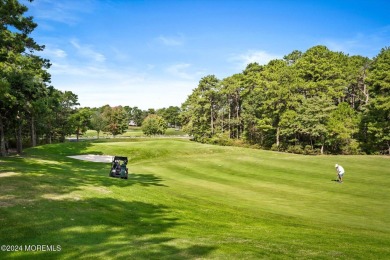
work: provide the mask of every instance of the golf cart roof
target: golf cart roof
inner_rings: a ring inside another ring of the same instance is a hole
[[[126,161],[129,159],[127,157],[119,156],[114,156],[114,160],[113,158],[114,162],[116,160]]]

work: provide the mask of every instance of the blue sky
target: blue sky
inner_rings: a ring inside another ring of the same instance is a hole
[[[122,105],[137,106],[142,109],[180,106],[197,86],[200,79],[207,75],[214,74],[220,79],[242,71],[249,62],[265,64],[271,59],[280,58],[294,50],[304,51],[316,45],[325,45],[333,51],[340,51],[352,55],[362,55],[373,59],[383,47],[390,46],[390,1],[305,0],[180,0],[60,0],[35,0],[31,3],[22,1],[29,9],[28,14],[33,16],[38,25],[32,36],[38,43],[47,46],[41,56],[50,59],[52,66],[49,70],[52,76],[52,85],[58,89],[71,91],[78,95],[81,106],[99,107],[108,104],[112,106]]]

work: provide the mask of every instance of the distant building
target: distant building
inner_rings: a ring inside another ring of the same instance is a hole
[[[136,121],[130,120],[128,125],[131,126],[136,126],[138,125],[134,122]]]

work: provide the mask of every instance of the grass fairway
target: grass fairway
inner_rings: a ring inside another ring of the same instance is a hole
[[[218,259],[335,259],[388,259],[390,255],[390,157],[370,156],[306,156],[232,147],[222,147],[200,144],[184,140],[144,139],[115,140],[48,145],[26,150],[25,157],[0,158],[0,245],[23,245],[23,251],[13,252],[0,251],[0,258],[38,258],[73,259],[77,258],[120,259],[190,259],[195,258]],[[110,164],[79,161],[65,156],[90,153],[129,156],[129,180],[108,178]],[[24,251],[27,245],[59,245],[62,251]],[[343,184],[335,183],[335,162],[347,169]]]

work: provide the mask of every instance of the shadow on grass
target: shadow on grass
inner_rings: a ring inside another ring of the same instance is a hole
[[[164,234],[168,230],[178,225],[178,219],[169,217],[170,209],[162,205],[155,205],[137,201],[125,202],[109,198],[94,198],[80,201],[37,201],[32,205],[15,210],[8,210],[7,214],[2,217],[3,226],[0,240],[1,244],[25,245],[61,245],[61,252],[1,252],[5,257],[22,258],[38,257],[73,258],[79,259],[95,257],[109,259],[143,258],[148,259],[155,258],[166,258],[173,259],[199,257],[205,256],[214,249],[213,247],[196,245],[185,248],[176,246],[174,238]]]
[[[122,188],[124,193],[130,193],[133,185],[165,187],[161,178],[151,174],[143,174],[131,173],[128,180],[108,177],[109,164],[82,162],[70,159],[59,161],[39,158],[5,158],[0,173],[0,221],[1,225],[0,244],[11,245],[61,245],[61,251],[53,252],[0,252],[0,256],[24,259],[29,258],[69,258],[130,259],[165,259],[201,258],[206,256],[216,248],[205,245],[178,244],[170,231],[181,224],[180,220],[173,216],[173,212],[166,205],[149,203],[137,200],[131,201],[123,200],[123,197],[111,196],[111,186]],[[83,192],[92,192],[83,197]]]
[[[127,182],[128,181],[130,185],[137,184],[141,185],[142,186],[157,186],[168,187],[165,185],[160,183],[163,181],[162,178],[156,176],[152,174],[143,174],[129,173]]]
[[[42,146],[38,146],[33,148],[26,149],[24,154],[21,156],[36,156],[43,157],[47,158],[47,157],[60,159],[64,156],[74,155],[78,155],[87,153],[100,155],[103,154],[102,152],[97,150],[95,151],[88,150],[92,145],[93,141],[85,141],[81,142],[71,142],[51,144]]]

